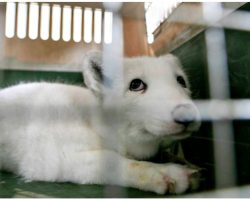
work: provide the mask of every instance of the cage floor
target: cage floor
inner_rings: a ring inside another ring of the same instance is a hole
[[[149,192],[144,192],[136,189],[130,188],[126,188],[115,186],[111,186],[89,185],[81,185],[70,183],[59,183],[37,182],[25,182],[20,178],[10,173],[6,172],[0,172],[0,198],[60,198],[100,198],[105,197],[110,198],[115,197],[130,198],[149,198],[166,197]],[[178,196],[168,195],[168,197],[196,198],[250,198],[250,185],[247,186],[225,189],[195,193],[183,195]]]
[[[70,183],[60,183],[38,182],[26,182],[19,177],[13,174],[6,172],[0,172],[0,198],[10,198],[14,197],[23,198],[80,198],[93,198],[110,197],[108,198],[117,197],[135,197],[133,198],[142,197],[163,197],[150,192],[144,192],[136,189],[130,188],[126,188],[115,186],[111,186],[89,185],[82,185]]]

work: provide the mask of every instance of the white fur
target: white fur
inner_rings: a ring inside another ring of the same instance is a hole
[[[102,84],[91,67],[91,60],[101,66],[100,55],[95,55],[86,60],[84,68],[84,78],[89,89],[75,86],[55,83],[36,83],[22,84],[4,89],[0,93],[0,169],[8,170],[22,176],[27,180],[56,181],[69,181],[77,183],[115,184],[123,186],[129,186],[156,192],[161,194],[166,192],[179,193],[184,192],[189,186],[189,175],[190,170],[183,166],[175,164],[156,164],[139,160],[155,155],[162,141],[181,138],[181,133],[189,133],[198,127],[198,122],[188,130],[184,130],[182,125],[175,123],[171,116],[172,110],[178,105],[187,103],[195,107],[189,97],[189,90],[182,87],[176,82],[176,73],[186,78],[177,59],[171,55],[157,58],[142,57],[140,58],[124,59],[124,74],[123,81],[118,84],[122,94],[119,104],[119,110],[115,116],[119,115],[119,123],[112,124],[116,119],[112,118],[112,110],[106,109],[102,99],[105,85],[101,91]],[[149,86],[145,92],[133,92],[129,90],[130,81],[135,78],[140,78]],[[195,114],[197,121],[199,118],[198,110]],[[115,129],[117,132],[108,132]]]

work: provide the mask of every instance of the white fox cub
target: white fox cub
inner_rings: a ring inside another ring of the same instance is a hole
[[[175,140],[184,138],[199,128],[200,122],[199,112],[190,98],[189,84],[177,58],[172,55],[167,55],[157,58],[149,57],[127,58],[123,59],[123,76],[117,87],[121,95],[118,103],[119,113],[116,109],[116,115],[112,116],[112,108],[108,113],[103,101],[105,94],[105,88],[110,84],[103,84],[105,79],[113,82],[103,73],[102,54],[97,52],[91,52],[86,57],[83,67],[84,80],[87,88],[63,84],[46,82],[22,84],[0,90],[0,169],[9,171],[21,176],[26,180],[53,181],[61,182],[66,181],[83,184],[107,184],[134,187],[142,190],[151,191],[161,194],[168,192],[173,193],[182,193],[191,187],[190,180],[191,168],[173,163],[161,164],[147,162],[142,160],[154,156],[163,140]],[[117,118],[113,116],[121,115]],[[115,132],[107,130],[116,130]]]

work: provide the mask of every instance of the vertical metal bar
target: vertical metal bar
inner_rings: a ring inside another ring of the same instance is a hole
[[[103,41],[103,55],[104,77],[104,84],[103,88],[104,94],[103,103],[105,111],[106,121],[105,121],[108,125],[109,128],[105,130],[106,134],[112,134],[113,140],[112,144],[117,144],[118,139],[119,123],[121,123],[121,113],[119,109],[120,108],[119,104],[122,94],[122,89],[118,87],[123,85],[119,83],[123,80],[123,29],[122,20],[119,11],[123,3],[112,3],[104,3],[104,8],[109,11],[113,13],[113,18],[112,33],[113,37],[111,42],[113,43],[107,44]],[[117,190],[112,192],[113,188],[106,186],[104,194],[107,198],[115,194],[116,197],[123,196],[123,190],[115,189]],[[122,171],[121,167],[121,163],[117,163],[116,169],[117,173],[117,178],[121,177]],[[112,80],[112,82],[109,81]]]
[[[224,29],[219,27],[220,28],[208,28],[205,32],[205,37],[207,48],[207,57],[208,67],[209,83],[210,93],[212,101],[218,99],[222,99],[226,100],[230,98],[228,69],[225,38]],[[234,186],[236,183],[236,181],[235,151],[233,141],[233,129],[231,121],[222,121],[224,122],[215,121],[213,124],[214,150],[215,162],[216,187],[220,188],[225,187]],[[216,22],[219,21],[222,16],[223,9],[221,3],[216,3],[209,2],[207,3],[203,3],[204,18],[211,25]]]

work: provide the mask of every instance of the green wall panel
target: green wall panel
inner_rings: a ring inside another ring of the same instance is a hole
[[[229,87],[231,99],[250,99],[250,33],[248,32],[236,30],[225,30],[226,48],[228,59],[229,83]],[[194,99],[209,99],[209,93],[207,67],[206,47],[205,38],[205,33],[203,32],[198,35],[172,52],[180,58],[183,64],[184,68],[190,79]],[[215,187],[214,167],[215,163],[214,164],[213,145],[214,141],[210,122],[203,122],[200,130],[196,133],[194,133],[192,137],[182,142],[184,147],[185,154],[188,160],[206,169],[204,184],[204,189],[210,189]],[[250,120],[235,120],[233,122],[234,140],[228,142],[234,143],[236,157],[237,175],[237,180],[239,185],[250,183],[250,133]],[[241,8],[243,10],[249,10],[250,6],[249,3]]]
[[[72,84],[83,85],[83,80],[82,75],[81,73],[73,72],[56,72],[38,71],[18,70],[0,70],[0,87],[5,87],[17,84],[24,82],[45,81],[54,82],[58,82]]]

